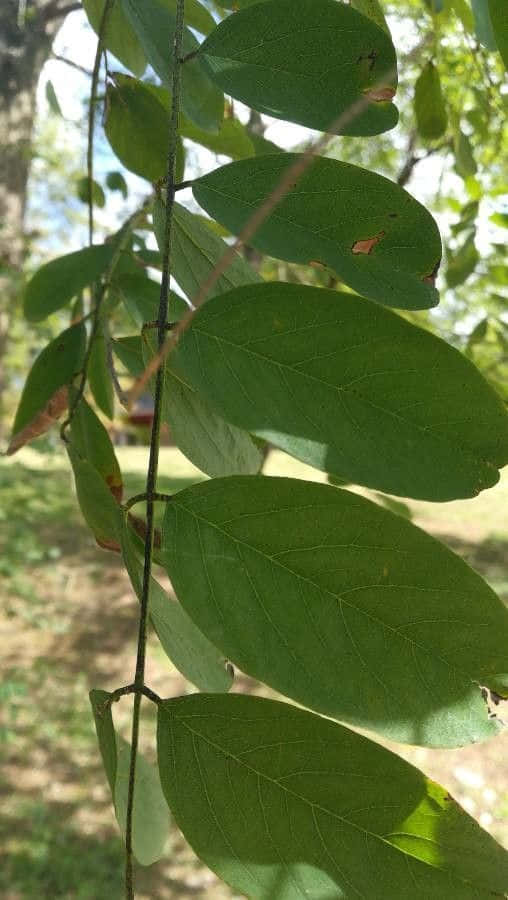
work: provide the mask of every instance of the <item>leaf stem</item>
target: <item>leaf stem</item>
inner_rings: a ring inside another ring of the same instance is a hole
[[[140,609],[137,655],[134,683],[137,690],[134,700],[126,824],[126,860],[125,879],[127,900],[134,900],[132,837],[134,792],[138,745],[141,699],[145,673],[147,626],[154,537],[154,497],[157,480],[162,402],[164,383],[164,367],[159,367],[156,377],[154,399],[154,412],[151,435],[149,461],[146,483],[146,528],[143,579]],[[159,354],[165,342],[168,316],[171,252],[171,238],[179,115],[181,80],[181,54],[183,41],[185,0],[177,0],[176,21],[173,46],[172,101],[169,127],[167,169],[166,212],[161,289],[158,316],[158,348]]]
[[[152,202],[153,198],[150,196],[124,223],[116,238],[116,247],[103,279],[95,288],[95,305],[86,318],[92,317],[92,323],[82,368],[80,381],[69,406],[68,414],[60,429],[60,436],[63,441],[68,443],[66,432],[71,423],[78,405],[82,398],[85,390],[88,373],[88,367],[94,342],[99,328],[101,308],[105,293],[132,231],[139,221],[143,219]]]

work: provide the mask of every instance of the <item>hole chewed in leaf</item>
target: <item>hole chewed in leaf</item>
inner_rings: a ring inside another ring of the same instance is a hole
[[[24,446],[31,441],[47,432],[57,421],[68,407],[68,391],[66,386],[61,386],[53,395],[44,409],[39,412],[29,423],[16,434],[12,438],[5,455],[12,455]]]
[[[385,234],[385,230],[378,233],[378,234],[371,238],[358,240],[353,245],[351,249],[353,254],[356,255],[360,254],[369,255],[374,247],[381,241]]]

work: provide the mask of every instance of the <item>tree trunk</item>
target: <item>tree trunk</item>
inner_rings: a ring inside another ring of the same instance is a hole
[[[12,305],[19,302],[20,272],[25,252],[24,225],[27,185],[30,170],[32,133],[36,109],[36,88],[42,68],[50,53],[52,41],[66,13],[81,7],[79,3],[66,4],[57,0],[27,0],[26,10],[21,0],[1,0],[0,20],[0,430],[2,426],[2,400],[6,384],[4,362],[8,339]]]

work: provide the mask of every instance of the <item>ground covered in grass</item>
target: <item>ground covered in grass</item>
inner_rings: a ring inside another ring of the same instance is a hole
[[[69,898],[81,900],[119,900],[123,895],[123,853],[97,751],[87,694],[91,686],[112,689],[132,680],[136,640],[137,606],[118,556],[99,550],[80,519],[65,458],[24,450],[12,460],[0,462],[0,578],[3,600],[0,616],[1,659],[0,704],[0,751],[3,761],[0,779],[0,896],[6,900]],[[499,486],[474,500],[440,505],[411,503],[416,522],[464,556],[508,602],[508,481],[507,477]],[[508,846],[508,736],[478,746],[450,752],[396,747],[399,752],[445,786],[497,839]],[[199,864],[175,828],[164,860],[149,869],[138,870],[139,898],[231,898],[232,894]],[[156,691],[168,697],[191,689],[170,664],[152,634],[150,641],[147,680]],[[162,450],[159,490],[172,493],[203,477],[175,449]],[[142,490],[147,457],[145,448],[118,450],[128,495]],[[278,453],[270,455],[266,472],[321,480],[324,476]],[[153,712],[148,703],[144,705],[142,740],[146,754],[153,757]],[[131,710],[129,698],[115,706],[115,721],[127,737]],[[238,677],[234,690],[257,689],[246,678]]]

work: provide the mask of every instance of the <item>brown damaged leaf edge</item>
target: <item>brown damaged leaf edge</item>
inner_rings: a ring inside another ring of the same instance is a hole
[[[130,526],[143,541],[146,536],[146,522],[142,519],[130,513],[128,515],[128,521]],[[101,548],[112,552],[121,553],[121,548],[119,543],[114,540],[102,540],[96,537],[96,543]],[[155,529],[154,534],[154,547],[159,550],[161,546],[161,533],[159,529]]]
[[[6,455],[12,455],[28,443],[38,437],[47,432],[58,420],[68,407],[68,391],[66,386],[62,386],[56,391],[48,402],[45,408],[38,413],[31,422],[20,431],[14,435],[6,451]]]
[[[423,277],[422,280],[425,283],[427,283],[434,287],[441,263],[441,259],[439,259],[431,273]]]
[[[356,255],[361,254],[369,255],[374,247],[380,242],[385,235],[385,231],[378,232],[378,234],[371,238],[356,241],[352,247],[352,253]]]

